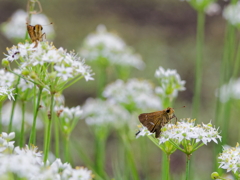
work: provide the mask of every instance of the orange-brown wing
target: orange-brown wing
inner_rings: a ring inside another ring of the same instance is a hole
[[[36,37],[34,29],[34,26],[28,25],[27,26],[28,33],[32,41],[32,42],[36,41]]]
[[[144,113],[139,115],[139,119],[142,124],[146,127],[147,127],[149,131],[153,133],[156,132],[155,136],[156,138],[159,137],[161,130],[162,124],[162,120],[164,116],[164,112],[162,111],[156,111],[158,112],[148,113]]]

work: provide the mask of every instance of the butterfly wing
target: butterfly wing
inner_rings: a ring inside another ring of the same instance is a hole
[[[144,113],[139,115],[139,120],[144,126],[148,128],[149,131],[153,133],[156,132],[155,136],[156,138],[160,136],[161,130],[162,125],[163,127],[163,121],[165,121],[166,117],[164,116],[164,112],[162,111],[156,111],[158,112],[148,113]]]

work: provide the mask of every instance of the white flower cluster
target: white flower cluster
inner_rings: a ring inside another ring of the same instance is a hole
[[[1,24],[1,30],[7,38],[12,39],[24,39],[27,30],[26,26],[26,20],[28,15],[25,11],[21,10],[17,10],[12,16],[9,21]],[[55,33],[52,25],[50,25],[47,24],[50,24],[50,22],[47,17],[43,14],[35,14],[37,15],[33,15],[31,21],[32,22],[31,25],[35,25],[37,24],[44,25],[49,25],[44,27],[44,31],[47,35],[48,40],[49,39],[53,39],[55,35]]]
[[[0,101],[1,101],[3,97],[3,100],[5,96],[7,96],[9,100],[14,100],[13,91],[15,89],[11,88],[11,89],[7,87],[0,87]]]
[[[118,80],[111,84],[106,87],[103,93],[103,96],[107,98],[110,101],[115,104],[119,104],[130,111],[135,110],[147,111],[148,110],[155,110],[162,109],[161,105],[161,101],[154,93],[153,85],[148,81],[147,80],[129,79],[126,83],[122,80]]]
[[[85,118],[87,124],[92,125],[97,125],[101,126],[102,125],[106,126],[108,124],[112,124],[116,126],[116,127],[120,127],[129,120],[130,120],[131,116],[130,115],[125,109],[118,105],[110,103],[109,101],[104,101],[99,99],[95,99],[89,98],[91,99],[88,99],[83,107],[83,115]]]
[[[80,107],[81,106],[71,107],[73,108],[64,107],[63,105],[59,106],[60,107],[55,106],[55,111],[60,120],[61,127],[62,127],[64,132],[66,133],[70,133],[73,127],[72,124],[73,123],[75,127],[77,121],[78,121],[83,112]]]
[[[206,124],[202,123],[202,125],[197,125],[195,126],[194,120],[189,119],[177,121],[177,125],[169,123],[162,127],[161,132],[159,139],[160,144],[164,143],[167,141],[172,140],[176,142],[180,143],[184,140],[192,140],[194,139],[196,143],[201,142],[206,145],[209,142],[213,141],[218,144],[217,139],[221,140],[221,137],[217,129],[213,128],[211,123]],[[140,132],[137,134],[137,138],[140,136],[144,136],[154,134],[149,132],[147,128],[143,126],[144,127],[140,128]]]
[[[169,97],[173,98],[177,96],[179,90],[180,91],[184,91],[185,89],[184,84],[185,86],[185,81],[183,80],[181,80],[180,76],[177,72],[176,70],[172,70],[170,69],[164,70],[164,68],[162,67],[160,67],[156,70],[155,75],[155,76],[158,80],[160,84],[160,86],[158,87],[156,87],[156,93],[163,97]]]
[[[223,17],[231,24],[237,26],[240,24],[240,4],[239,2],[236,4],[230,4],[226,7],[224,9],[223,13]]]
[[[240,99],[240,78],[236,80],[232,79],[230,80],[228,84],[225,84],[220,87],[220,89],[217,89],[215,94],[217,95],[215,96],[219,96],[220,101],[224,103],[231,99],[231,98],[236,99]]]
[[[66,163],[63,164],[60,159],[56,159],[52,164],[45,166],[42,160],[42,153],[37,151],[39,149],[33,145],[30,147],[26,146],[25,148],[15,147],[14,149],[13,141],[9,141],[15,137],[15,133],[11,132],[9,135],[6,133],[2,133],[2,137],[0,137],[0,179],[9,179],[14,174],[15,178],[20,178],[28,180],[50,180],[48,179],[55,180],[92,180],[92,175],[91,171],[86,168],[81,167],[77,167],[73,169],[70,164]]]
[[[219,134],[218,129],[217,129],[213,127],[212,126],[211,122],[207,124],[202,123],[202,125],[193,125],[195,124],[194,120],[189,119],[183,120],[177,122],[177,125],[173,124],[167,124],[161,129],[162,131],[160,138],[159,136],[160,144],[170,140],[170,139],[176,141],[180,143],[184,140],[190,140],[188,141],[195,139],[196,143],[201,142],[206,145],[208,144],[206,143],[213,141],[218,144],[217,139],[221,140],[221,136]]]
[[[97,28],[97,33],[88,35],[84,42],[83,46],[81,50],[81,54],[88,60],[93,61],[97,61],[102,64],[110,64],[122,66],[130,66],[134,67],[138,69],[143,69],[145,65],[141,58],[139,54],[134,54],[132,48],[128,47],[122,39],[116,35],[112,33],[107,32],[106,27],[103,25],[99,25]]]
[[[227,169],[227,172],[232,171],[235,173],[237,172],[240,173],[240,148],[238,142],[236,147],[223,147],[223,151],[218,157],[220,165],[219,168],[226,169]]]
[[[56,76],[58,81],[63,82],[78,76],[82,76],[85,77],[86,81],[93,80],[90,67],[84,64],[85,62],[78,57],[77,55],[72,52],[68,53],[62,48],[57,49],[52,45],[46,42],[39,42],[37,47],[34,48],[35,43],[30,44],[26,42],[25,44],[18,44],[17,46],[13,46],[11,49],[6,49],[8,50],[8,54],[6,58],[8,61],[12,61],[20,59],[21,63],[19,68],[23,71],[28,70],[32,77],[31,71],[33,67],[47,65],[54,65],[54,68],[39,68],[39,72],[34,72],[41,78],[41,82],[49,82],[49,79],[56,79],[52,77]]]

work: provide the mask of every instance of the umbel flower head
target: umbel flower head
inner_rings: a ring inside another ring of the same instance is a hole
[[[220,165],[219,168],[226,169],[227,169],[227,172],[232,171],[235,173],[239,174],[240,172],[240,148],[238,142],[236,146],[237,147],[229,147],[227,146],[223,147],[223,151],[218,157]]]
[[[9,134],[5,133],[2,133],[0,139],[0,179],[12,179],[14,173],[14,178],[18,179],[33,180],[49,180],[47,179],[56,180],[92,180],[92,172],[86,168],[82,167],[78,167],[74,168],[68,163],[62,163],[60,159],[56,159],[52,164],[50,162],[46,167],[44,164],[42,158],[42,153],[38,151],[38,148],[32,144],[30,147],[27,145],[23,148],[18,147],[14,147],[14,141],[10,141],[15,137],[15,132]]]
[[[71,81],[75,82],[83,77],[84,77],[86,81],[93,80],[90,67],[86,65],[84,61],[79,58],[74,52],[68,52],[62,48],[56,49],[53,45],[46,42],[39,42],[37,47],[34,49],[34,43],[30,44],[27,42],[24,44],[19,44],[9,49],[5,59],[3,59],[3,62],[10,61],[8,62],[16,61],[19,65],[19,69],[21,72],[20,76],[26,80],[28,80],[50,91],[58,92],[64,89],[67,82]]]
[[[144,111],[149,110],[154,110],[161,109],[161,103],[160,99],[156,96],[154,92],[153,86],[148,80],[129,79],[126,83],[122,80],[118,80],[113,83],[108,85],[105,89],[103,93],[103,96],[113,103],[122,105],[125,109],[129,110],[130,112],[138,110]]]
[[[229,83],[223,85],[218,89],[217,89],[215,94],[219,97],[220,101],[224,103],[231,99],[240,99],[240,78],[235,80],[233,79],[232,78],[229,82]]]
[[[186,82],[183,80],[181,80],[180,76],[177,72],[176,70],[172,70],[170,69],[164,70],[164,68],[163,67],[159,67],[156,71],[155,73],[155,77],[156,77],[158,81],[160,86],[156,87],[156,93],[160,95],[162,97],[166,97],[173,98],[177,96],[178,95],[178,91],[184,91],[185,89],[184,85],[185,85]]]
[[[161,134],[159,138],[159,143],[161,144],[169,141],[170,142],[180,150],[189,155],[203,145],[208,145],[206,144],[212,141],[218,144],[218,140],[221,140],[221,136],[219,134],[218,130],[212,126],[211,122],[207,124],[202,123],[202,125],[195,125],[195,120],[188,119],[184,119],[182,120],[181,120],[175,124],[166,124],[161,130]],[[153,134],[149,132],[146,127],[142,127],[138,136],[138,137],[141,136],[150,135]]]
[[[134,53],[133,49],[125,44],[125,43],[121,38],[114,34],[109,32],[107,32],[106,27],[103,25],[98,25],[96,33],[88,35],[85,40],[83,46],[81,50],[81,55],[83,55],[87,60],[92,61],[101,65],[107,66],[108,65],[114,65],[130,67],[134,67],[138,69],[143,69],[145,65],[140,56],[140,55]]]
[[[223,17],[231,24],[235,26],[238,26],[239,28],[240,22],[240,4],[239,2],[235,4],[230,4],[226,7],[224,9],[223,13]]]
[[[123,108],[117,104],[112,104],[111,102],[102,100],[100,99],[93,99],[91,98],[87,100],[83,107],[83,116],[85,119],[87,124],[90,125],[101,126],[105,126],[110,124],[116,126],[114,127],[119,128],[126,124],[127,122],[131,117],[129,113]]]
[[[26,19],[28,15],[24,10],[19,9],[13,14],[8,22],[6,22],[2,23],[0,28],[3,33],[7,38],[12,39],[21,40],[25,38],[26,30]],[[45,14],[36,14],[34,15],[33,15],[31,20],[32,24],[31,25],[41,24],[42,25],[46,25],[50,24],[50,22]],[[55,35],[54,29],[52,25],[48,25],[50,26],[44,26],[44,31],[47,35],[48,40],[49,39],[53,39]]]

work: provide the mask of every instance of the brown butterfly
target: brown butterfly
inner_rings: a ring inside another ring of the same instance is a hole
[[[158,111],[150,113],[144,113],[139,115],[139,120],[151,133],[155,133],[155,137],[157,138],[159,137],[161,132],[161,128],[171,120],[171,119],[176,118],[176,122],[177,122],[177,118],[174,113],[174,109],[170,107],[168,107],[168,108],[161,111]],[[140,131],[136,134],[137,135]]]
[[[27,29],[30,37],[33,43],[34,41],[35,43],[34,49],[36,46],[37,48],[38,42],[39,40],[40,42],[43,41],[43,35],[44,37],[44,34],[46,39],[46,34],[44,33],[42,33],[42,29],[43,29],[42,25],[38,24],[34,26],[30,25],[27,23]]]

